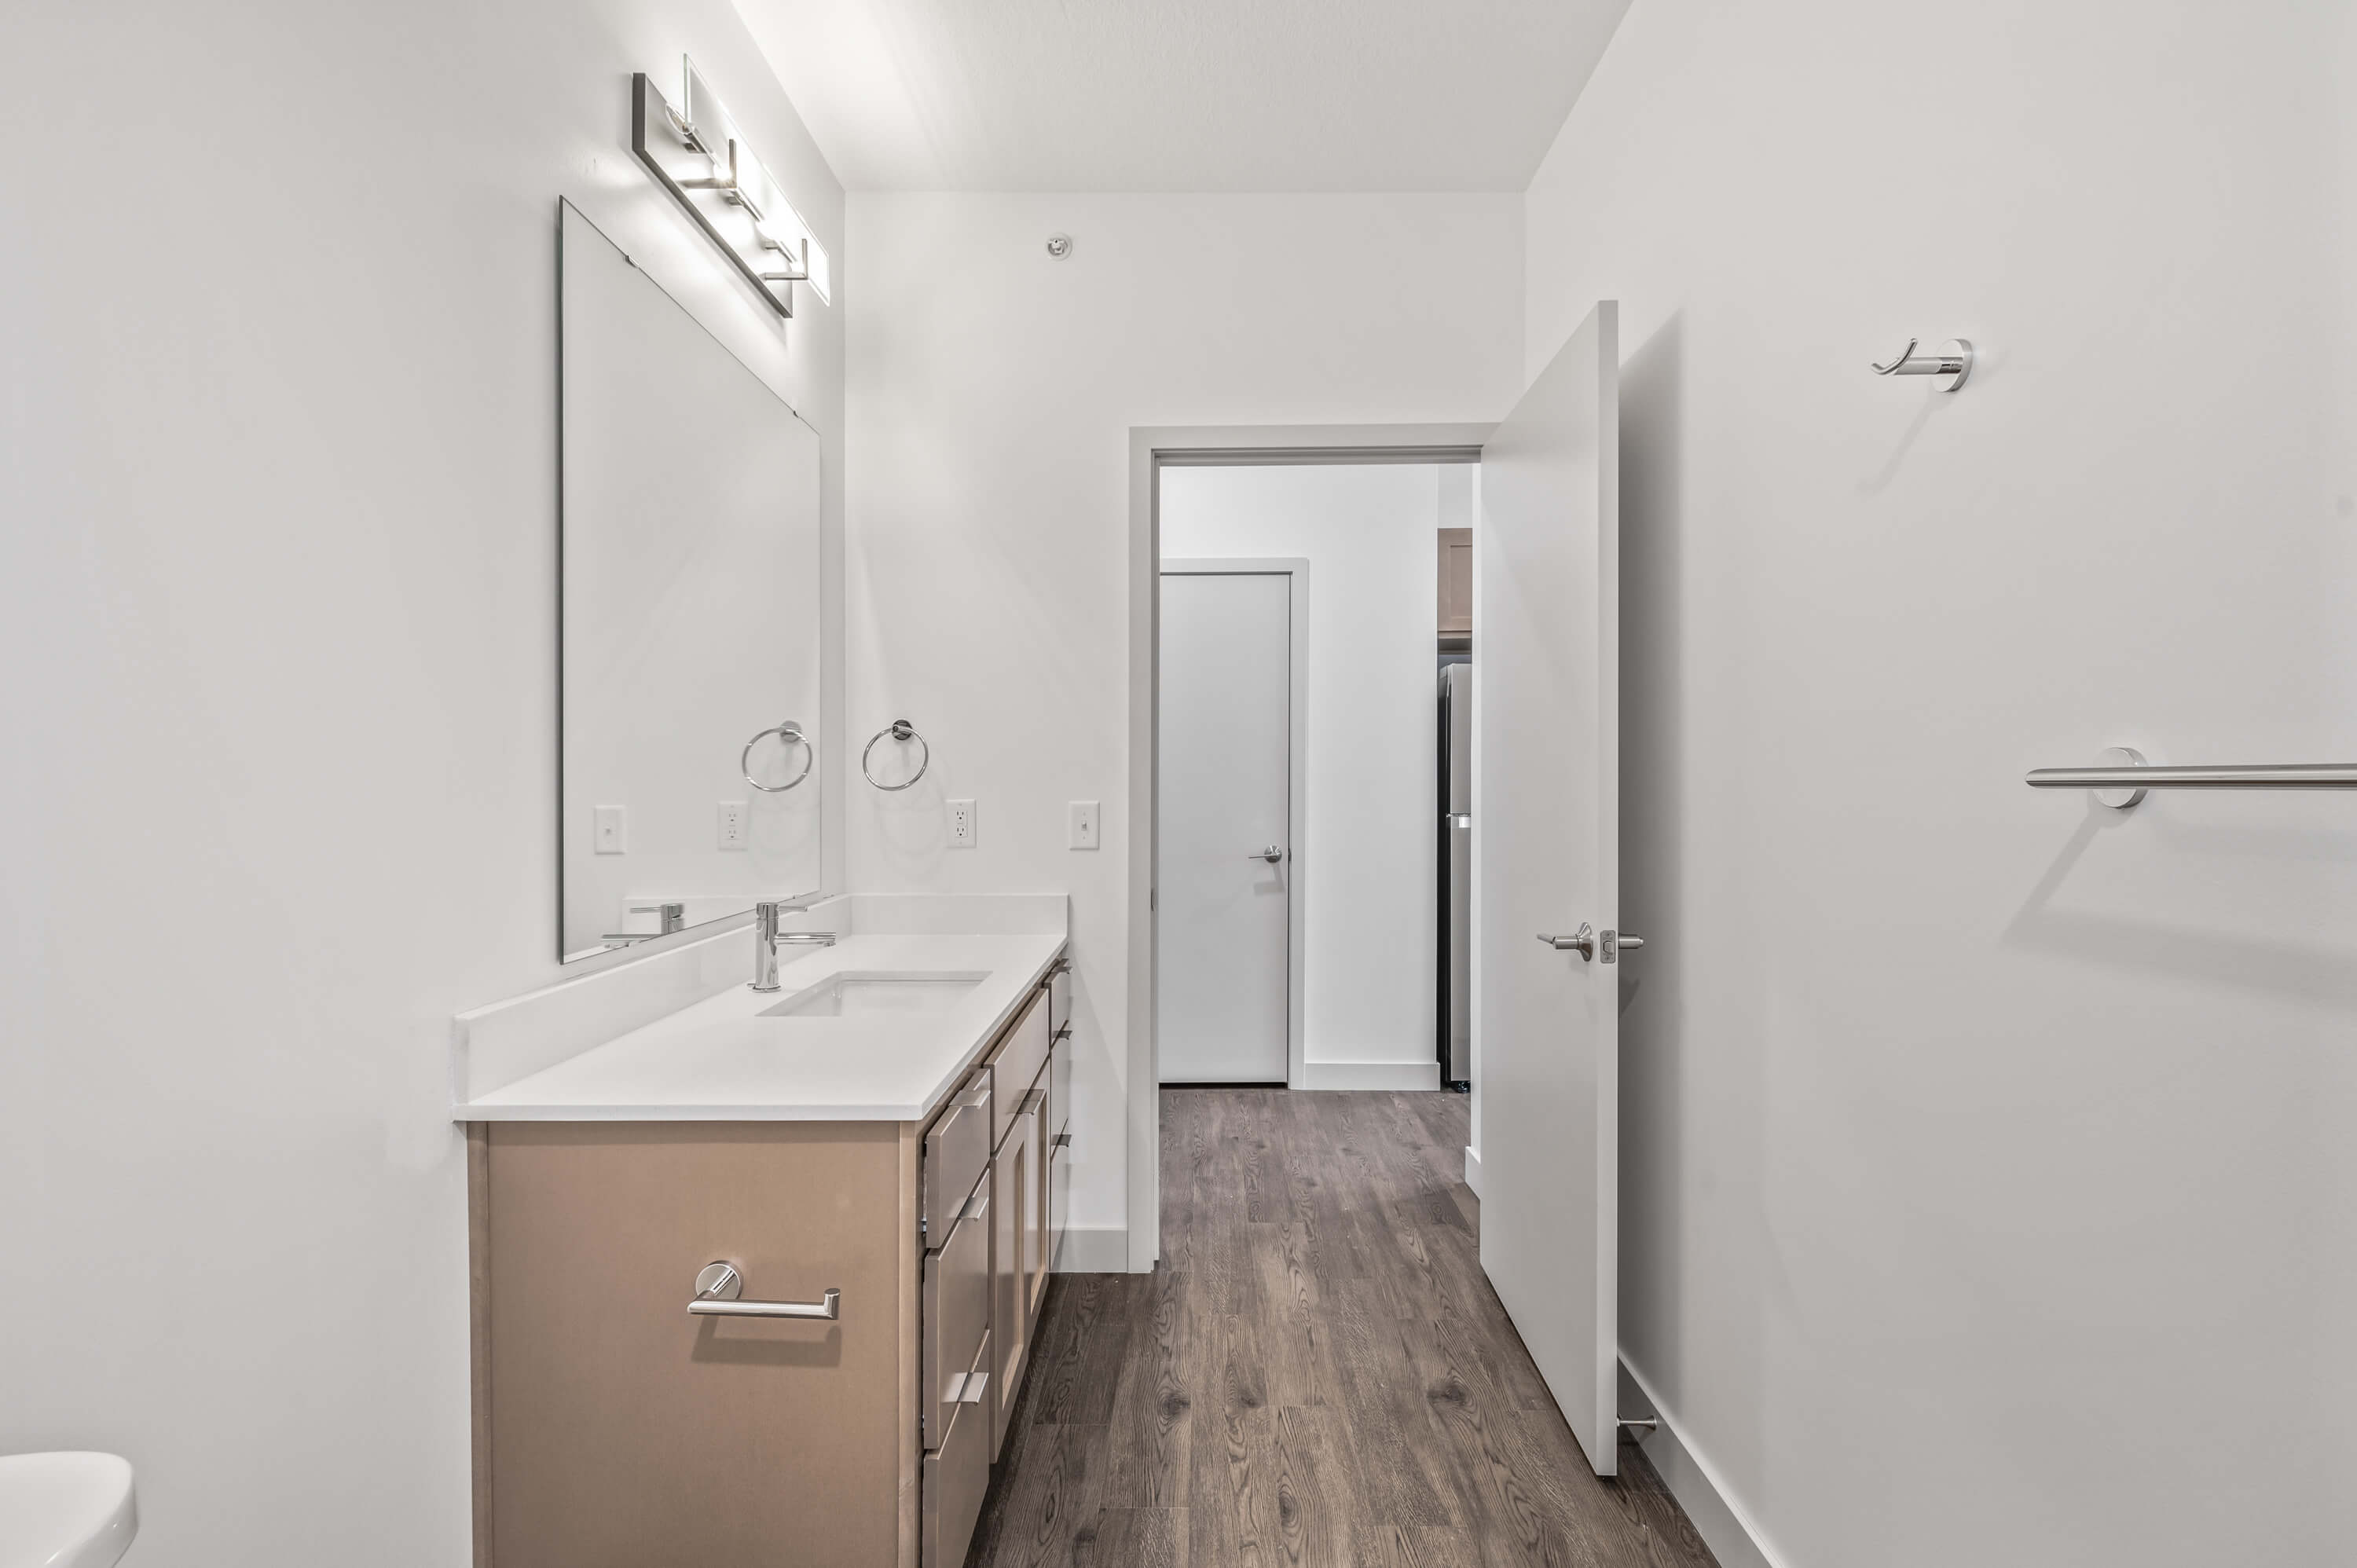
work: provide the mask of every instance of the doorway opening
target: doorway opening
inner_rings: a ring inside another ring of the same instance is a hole
[[[1159,1256],[1160,1085],[1244,1082],[1318,1089],[1438,1090],[1446,1074],[1444,789],[1438,682],[1444,528],[1470,529],[1472,472],[1487,426],[1136,430],[1133,432],[1131,819],[1146,829],[1131,843],[1129,1237],[1132,1269],[1149,1270]]]

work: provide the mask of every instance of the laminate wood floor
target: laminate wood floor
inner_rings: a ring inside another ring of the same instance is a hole
[[[1328,1093],[1265,1090],[1165,1090],[1161,1095],[1163,1262],[1152,1274],[1060,1275],[1052,1282],[1025,1388],[968,1568],[1226,1568],[1357,1564],[1373,1568],[1714,1568],[1711,1556],[1635,1445],[1623,1444],[1618,1480],[1594,1477],[1482,1272],[1477,1256],[1478,1204],[1461,1180],[1469,1101],[1452,1093]]]

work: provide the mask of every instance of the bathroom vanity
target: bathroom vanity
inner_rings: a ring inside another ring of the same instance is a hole
[[[745,986],[748,937],[741,929],[459,1019],[455,1115],[468,1124],[476,1316],[478,1558],[503,1568],[638,1568],[659,1562],[816,1563],[924,1568],[962,1563],[1017,1394],[1064,1221],[1071,1046],[1061,899],[897,901],[842,898],[791,917],[803,929],[838,931],[834,946],[795,948],[772,994]],[[995,934],[907,929],[956,922],[955,906],[993,906]]]

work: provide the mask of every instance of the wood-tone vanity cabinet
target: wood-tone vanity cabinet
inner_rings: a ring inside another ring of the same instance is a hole
[[[1021,1384],[1062,1226],[1070,1045],[1060,977],[1039,988],[927,1122],[501,1122],[469,1125],[476,1326],[477,1563],[500,1568],[637,1568],[674,1562],[954,1568],[963,1562]],[[732,1266],[740,1302],[837,1300],[835,1318],[691,1315],[700,1273],[717,1262]]]

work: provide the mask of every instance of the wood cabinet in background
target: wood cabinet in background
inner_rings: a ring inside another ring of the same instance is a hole
[[[1437,601],[1437,631],[1444,643],[1455,642],[1459,648],[1469,643],[1472,629],[1473,577],[1472,532],[1471,528],[1444,528],[1437,531],[1438,542]]]

